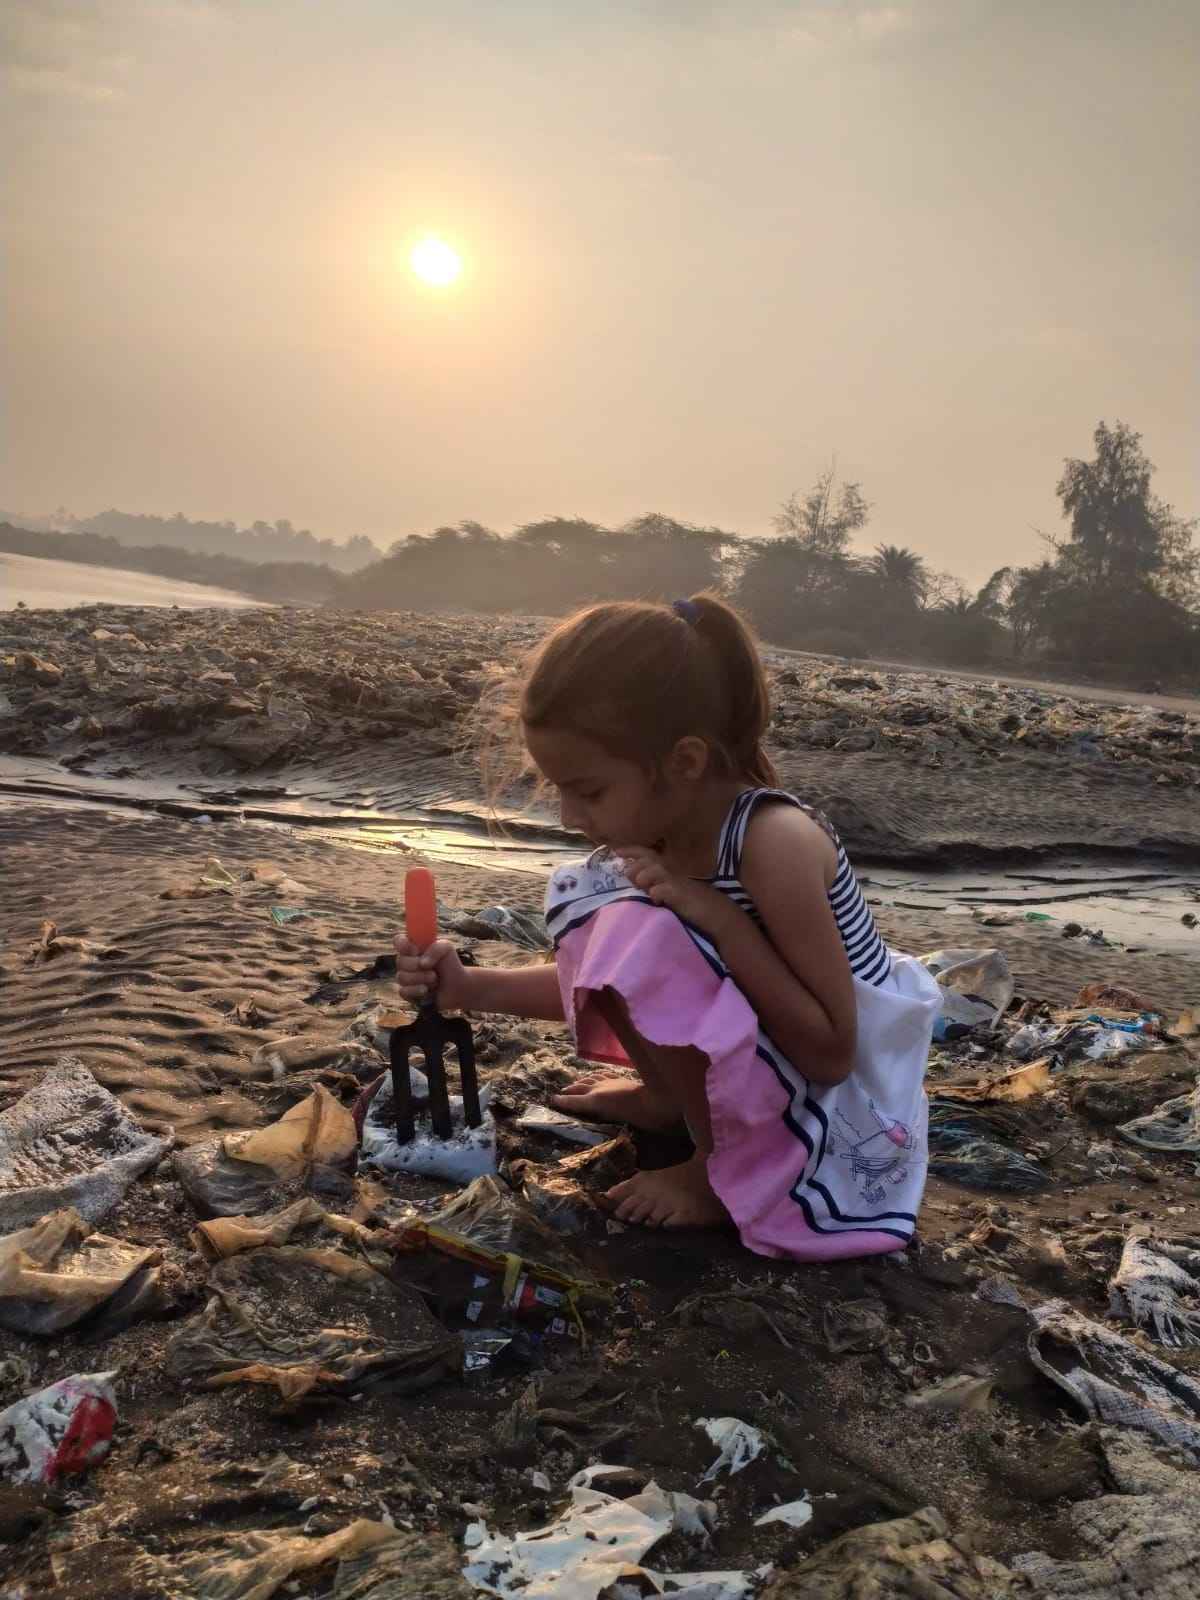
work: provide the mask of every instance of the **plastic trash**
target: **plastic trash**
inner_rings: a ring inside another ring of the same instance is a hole
[[[931,1097],[928,1131],[930,1156],[929,1173],[969,1187],[1027,1192],[1048,1186],[1052,1178],[1042,1167],[1003,1141],[1017,1132],[1010,1114]]]
[[[1136,1230],[1127,1237],[1119,1266],[1109,1285],[1111,1315],[1126,1318],[1161,1344],[1176,1348],[1200,1346],[1200,1249],[1173,1241],[1153,1238],[1145,1230]]]
[[[1027,1593],[1024,1586],[1015,1584],[1005,1566],[957,1541],[942,1514],[930,1506],[903,1518],[858,1527],[836,1538],[767,1585],[761,1600],[891,1600],[1008,1600]],[[1076,1594],[1083,1600],[1087,1590],[1079,1589]]]
[[[405,1263],[407,1276],[415,1279],[423,1256],[431,1287],[444,1311],[454,1308],[471,1325],[485,1326],[516,1321],[541,1326],[581,1327],[580,1310],[586,1305],[608,1303],[610,1292],[588,1273],[561,1237],[539,1220],[525,1202],[492,1177],[480,1177],[428,1218],[413,1211],[393,1230],[394,1247],[417,1258]]]
[[[166,1347],[165,1370],[176,1379],[214,1389],[234,1382],[273,1386],[285,1400],[295,1400],[314,1391],[348,1394],[362,1389],[399,1394],[419,1391],[462,1369],[461,1343],[434,1320],[418,1293],[341,1250],[268,1245],[217,1262],[208,1278],[212,1296],[204,1310],[187,1322]]]
[[[487,1085],[480,1092],[481,1123],[473,1128],[466,1125],[461,1095],[448,1095],[452,1132],[448,1139],[439,1138],[424,1121],[415,1127],[413,1139],[399,1142],[395,1123],[392,1075],[386,1074],[365,1088],[360,1098],[362,1120],[361,1165],[385,1171],[439,1179],[462,1185],[497,1171],[496,1127],[488,1106],[491,1098]],[[412,1107],[419,1112],[428,1100],[427,1078],[418,1068],[410,1068]]]
[[[252,1216],[268,1210],[282,1185],[312,1184],[328,1173],[343,1175],[354,1167],[359,1140],[352,1115],[321,1084],[275,1123],[254,1132],[226,1135],[176,1152],[172,1163],[182,1188],[202,1216]]]
[[[118,1373],[114,1371],[70,1376],[19,1401],[0,1412],[0,1475],[13,1483],[50,1484],[63,1477],[79,1474],[98,1463],[109,1451],[118,1414],[112,1385]]]
[[[945,1037],[947,1025],[956,1024],[967,1028],[995,1025],[1013,999],[1014,985],[1007,959],[999,949],[943,949],[923,955],[920,960],[932,973],[943,991],[940,1029],[935,1025],[935,1037]]]
[[[617,1131],[616,1125],[585,1124],[554,1108],[544,1104],[532,1103],[516,1118],[513,1125],[520,1130],[548,1134],[574,1145],[592,1147],[602,1144]]]
[[[687,1495],[663,1492],[655,1483],[624,1500],[590,1487],[590,1479],[612,1472],[612,1467],[594,1466],[571,1479],[569,1505],[547,1526],[509,1536],[491,1533],[482,1519],[466,1527],[464,1577],[475,1590],[506,1600],[598,1600],[599,1595],[619,1594],[622,1587],[635,1595],[670,1593],[695,1597],[707,1593],[718,1600],[750,1593],[749,1575],[734,1573],[651,1573],[641,1566],[642,1558],[667,1535],[711,1527],[714,1508]]]
[[[90,1333],[111,1336],[138,1318],[162,1310],[164,1299],[161,1281],[162,1250],[134,1245],[94,1232],[77,1212],[68,1208],[50,1213],[33,1225],[0,1238],[0,1325],[18,1333],[47,1336],[88,1321]]]
[[[51,1211],[72,1208],[87,1222],[97,1223],[116,1206],[131,1182],[169,1151],[173,1138],[154,1136],[142,1129],[122,1106],[75,1057],[63,1056],[40,1082],[0,1114],[0,1234],[35,1223]]]
[[[312,916],[313,912],[307,908],[278,905],[271,905],[269,914],[272,921],[277,927],[283,927],[296,920]]]
[[[732,1475],[741,1471],[766,1450],[766,1438],[757,1427],[733,1417],[699,1418],[694,1426],[704,1431],[709,1439],[719,1450],[719,1455],[700,1481],[707,1484],[726,1470]]]
[[[809,1499],[804,1498],[779,1505],[755,1519],[755,1526],[760,1527],[779,1522],[792,1529],[799,1529],[808,1525],[813,1516],[813,1505]]]
[[[1096,1421],[1142,1433],[1200,1466],[1200,1383],[1115,1332],[1077,1313],[1061,1301],[1049,1301],[1033,1309],[1034,1327],[1029,1337],[1029,1358],[1044,1375],[1064,1390],[1086,1415]]]
[[[1116,1132],[1131,1142],[1147,1149],[1177,1153],[1200,1154],[1200,1077],[1195,1087],[1186,1094],[1170,1098],[1149,1113],[1118,1126]]]
[[[502,905],[495,905],[471,914],[459,915],[450,923],[452,931],[469,938],[503,940],[526,950],[539,953],[549,951],[553,946],[541,915],[521,911]]]
[[[904,1403],[909,1409],[983,1412],[987,1410],[995,1379],[968,1373],[956,1373],[905,1397]]]

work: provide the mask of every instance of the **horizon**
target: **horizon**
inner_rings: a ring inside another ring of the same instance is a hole
[[[1200,505],[1196,426],[1198,213],[1188,180],[1199,144],[1193,107],[1200,11],[1158,0],[1133,10],[1109,0],[1053,8],[972,0],[881,3],[581,4],[568,13],[528,0],[499,11],[476,0],[423,4],[354,0],[334,10],[210,0],[66,0],[52,7],[23,0],[5,16],[8,137],[23,150],[3,222],[9,268],[10,403],[2,500],[35,517],[64,505],[85,519],[100,508],[248,525],[265,515],[340,542],[362,533],[384,550],[395,538],[473,519],[503,532],[557,513],[617,527],[654,508],[686,522],[759,538],[788,494],[805,490],[832,458],[874,507],[858,548],[898,543],[976,586],[999,566],[1041,559],[1039,530],[1062,530],[1055,488],[1065,457],[1087,457],[1097,421],[1123,419],[1143,435],[1158,492],[1187,516]]]

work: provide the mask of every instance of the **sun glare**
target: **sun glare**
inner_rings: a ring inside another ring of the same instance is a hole
[[[461,275],[462,261],[456,251],[442,240],[430,236],[418,242],[410,252],[409,263],[416,276],[429,285],[437,287],[447,287]]]

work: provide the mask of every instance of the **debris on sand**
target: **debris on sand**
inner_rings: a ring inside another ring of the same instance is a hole
[[[53,1210],[73,1209],[90,1224],[101,1220],[116,1206],[133,1179],[157,1162],[170,1147],[172,1138],[154,1136],[141,1129],[122,1105],[76,1058],[64,1055],[37,1085],[0,1114],[0,1234],[32,1224]]]
[[[0,1411],[0,1476],[14,1483],[48,1484],[86,1471],[108,1454],[118,1413],[112,1384],[118,1372],[72,1375]]]
[[[1175,1348],[1200,1345],[1200,1248],[1190,1244],[1153,1237],[1148,1230],[1134,1229],[1126,1240],[1118,1270],[1110,1284],[1110,1310],[1114,1316],[1125,1317],[1160,1343]]]

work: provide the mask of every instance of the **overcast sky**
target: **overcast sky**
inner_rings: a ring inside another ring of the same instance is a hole
[[[8,0],[3,10],[8,198],[3,208],[7,287],[5,449],[0,505],[29,512],[110,507],[244,521],[288,517],[323,534],[391,537],[470,517],[501,529],[554,512],[617,522],[649,509],[753,534],[834,455],[875,505],[868,540],[906,543],[971,580],[1039,550],[1033,525],[1056,526],[1055,484],[1063,456],[1087,454],[1096,420],[1123,418],[1143,432],[1163,495],[1198,513],[1197,83],[1200,4],[1185,0],[922,0],[893,4],[741,0]],[[407,248],[424,233],[452,244],[466,268],[451,290],[430,289],[407,270]]]

